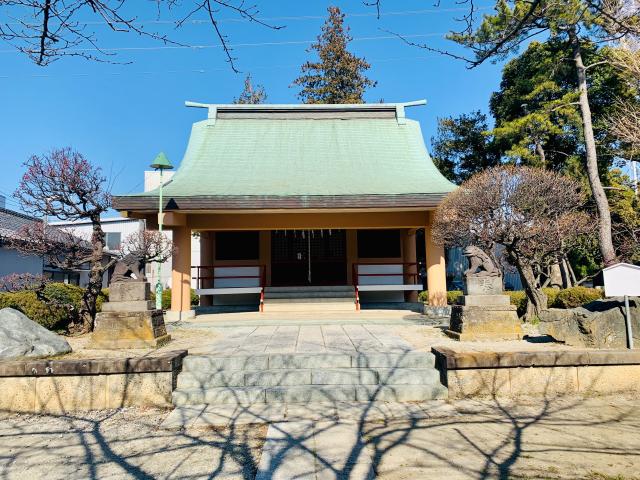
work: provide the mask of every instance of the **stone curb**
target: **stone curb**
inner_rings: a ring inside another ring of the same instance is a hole
[[[635,365],[640,364],[640,350],[588,350],[529,352],[457,352],[447,347],[432,347],[432,351],[436,357],[436,363],[440,370],[447,370],[493,368],[544,367],[589,366],[624,365]]]
[[[49,376],[91,375],[106,374],[139,373],[170,372],[181,369],[183,359],[187,354],[188,350],[179,350],[165,353],[166,354],[150,357],[114,358],[59,360],[32,360],[6,361],[0,362],[0,377],[26,377]]]

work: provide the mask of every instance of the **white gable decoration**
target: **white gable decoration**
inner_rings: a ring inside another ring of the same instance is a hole
[[[640,266],[624,263],[620,263],[603,269],[605,296],[609,297],[624,296],[640,296]]]

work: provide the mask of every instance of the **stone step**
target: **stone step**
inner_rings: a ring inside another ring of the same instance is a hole
[[[177,387],[181,389],[227,387],[261,386],[265,387],[276,386],[317,385],[384,385],[388,384],[401,385],[418,385],[435,383],[439,382],[439,372],[434,368],[425,368],[421,369],[411,368],[383,369],[346,368],[342,369],[278,369],[254,371],[247,371],[237,370],[214,372],[195,372],[185,371],[178,376]]]
[[[299,291],[291,292],[266,292],[264,300],[265,302],[269,301],[270,302],[275,299],[322,299],[326,298],[337,299],[347,298],[352,300],[355,298],[355,294],[353,290],[349,291],[311,291],[297,292]]]
[[[265,298],[264,303],[263,311],[267,313],[312,313],[323,314],[327,312],[356,312],[355,297],[340,298],[330,297],[306,298],[281,298],[269,299]]]
[[[354,286],[286,286],[284,287],[264,287],[265,295],[270,293],[297,292],[349,292],[354,293]]]
[[[205,404],[227,404],[246,405],[260,403],[297,403],[320,402],[330,403],[359,401],[402,402],[444,399],[448,396],[447,388],[438,383],[423,385],[310,385],[259,387],[220,387],[201,389],[176,389],[172,395],[173,405],[178,406]]]
[[[360,352],[355,354],[341,353],[322,353],[318,354],[286,353],[223,356],[211,355],[188,355],[183,360],[183,372],[190,372],[213,373],[230,370],[251,371],[256,371],[278,369],[325,369],[358,368],[395,369],[400,368],[435,368],[435,356],[429,352],[411,352],[402,353],[390,353]]]
[[[325,297],[309,298],[305,296],[290,298],[267,298],[266,295],[264,301],[265,305],[276,305],[280,304],[284,305],[299,304],[322,304],[337,303],[354,305],[354,296],[346,297]]]

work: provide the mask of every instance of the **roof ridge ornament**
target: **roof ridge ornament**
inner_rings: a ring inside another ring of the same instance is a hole
[[[405,107],[427,105],[426,99],[416,100],[416,101],[392,103],[348,104],[212,104],[189,101],[185,101],[185,106],[189,107],[202,108],[208,109],[208,125],[215,125],[218,111],[265,112],[271,113],[280,112],[329,111],[394,111],[399,125],[406,124]]]

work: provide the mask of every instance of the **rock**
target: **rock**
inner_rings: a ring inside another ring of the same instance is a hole
[[[596,348],[626,348],[627,341],[625,321],[624,302],[623,298],[612,298],[592,302],[583,306],[571,309],[549,309],[540,316],[539,332],[569,345]],[[629,299],[631,318],[632,331],[635,343],[640,342],[640,298],[634,297]]]
[[[0,360],[47,357],[71,352],[71,347],[65,339],[48,330],[30,319],[20,311],[10,308],[0,309]]]

